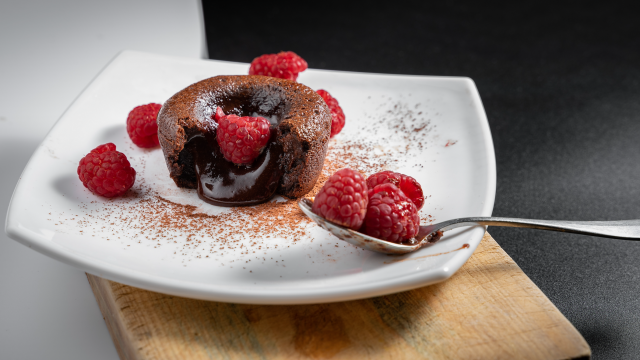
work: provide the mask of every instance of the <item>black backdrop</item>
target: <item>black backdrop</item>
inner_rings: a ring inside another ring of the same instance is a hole
[[[209,56],[213,59],[247,62],[262,54],[291,50],[305,58],[311,68],[402,74],[468,76],[476,82],[488,116],[496,151],[498,180],[494,216],[578,220],[608,220],[640,218],[640,23],[633,11],[622,4],[578,1],[545,3],[541,1],[493,3],[481,2],[392,2],[383,6],[316,3],[299,3],[305,9],[277,6],[277,2],[268,2],[261,6],[203,1]],[[638,358],[640,354],[640,243],[542,231],[490,227],[489,232],[576,327],[592,347],[594,358]]]

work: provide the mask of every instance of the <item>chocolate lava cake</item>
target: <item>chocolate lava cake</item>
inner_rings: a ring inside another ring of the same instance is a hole
[[[179,187],[198,189],[199,196],[204,200],[213,204],[226,206],[249,205],[267,201],[275,193],[291,198],[303,196],[312,189],[322,170],[331,130],[331,114],[323,99],[313,90],[306,86],[293,81],[263,76],[241,75],[237,76],[217,76],[193,84],[171,97],[163,106],[158,115],[158,136],[171,177]],[[216,141],[217,124],[213,117],[218,106],[226,113],[241,116],[260,116],[269,119],[271,136],[267,146],[254,162],[247,166],[234,164],[224,158]]]

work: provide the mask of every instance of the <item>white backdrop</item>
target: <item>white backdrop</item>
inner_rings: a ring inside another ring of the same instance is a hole
[[[157,1],[143,0],[85,1],[75,0],[53,1],[38,0],[30,1],[3,0],[0,4],[0,217],[3,230],[0,234],[0,359],[119,359],[84,273],[33,251],[6,237],[4,227],[6,212],[13,189],[29,157],[54,123],[98,72],[122,50],[136,50],[206,59],[206,46],[200,1],[170,0]]]

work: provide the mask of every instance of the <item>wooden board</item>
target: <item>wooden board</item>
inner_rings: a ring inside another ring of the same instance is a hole
[[[247,305],[212,302],[182,298],[143,290],[87,275],[121,359],[367,359],[561,359],[590,357],[590,348],[580,334],[489,235],[485,234],[483,240],[472,257],[451,279],[442,283],[397,294],[363,300],[317,305],[279,306]]]

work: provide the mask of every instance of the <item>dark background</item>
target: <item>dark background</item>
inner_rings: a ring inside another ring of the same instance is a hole
[[[468,3],[450,2],[391,2],[384,6],[317,3],[302,3],[308,10],[278,7],[276,2],[265,3],[263,8],[245,4],[235,6],[203,1],[209,57],[213,59],[247,62],[262,54],[290,50],[304,57],[311,68],[399,74],[467,76],[475,81],[484,104],[494,140],[497,162],[497,193],[493,215],[528,218],[580,220],[612,220],[640,218],[640,21],[634,12],[623,3],[551,2]],[[584,336],[592,349],[594,358],[638,358],[640,353],[640,243],[542,231],[493,227],[489,230],[496,240]]]

